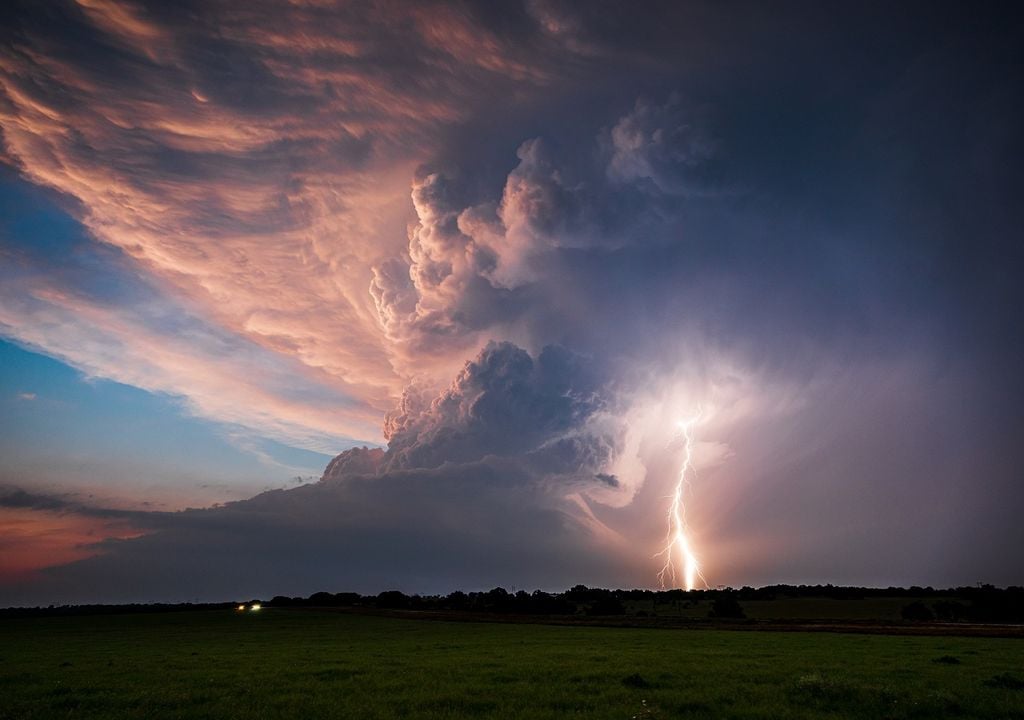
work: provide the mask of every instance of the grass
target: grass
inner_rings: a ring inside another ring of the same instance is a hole
[[[771,600],[744,600],[740,603],[746,616],[751,619],[780,621],[799,620],[900,621],[903,607],[919,598],[905,596],[886,596],[882,597],[848,598],[837,599],[822,597],[781,597]],[[706,619],[711,606],[711,599],[692,600],[688,599],[665,603],[654,598],[650,601],[632,602],[626,607],[631,614],[642,612],[650,616]],[[929,598],[928,604],[943,600],[957,600],[956,596]]]
[[[295,718],[592,718],[1005,718],[1024,718],[1024,641],[1016,639],[887,636],[709,630],[667,630],[421,621],[326,612],[265,609],[259,613],[189,612],[159,614],[0,619],[0,720],[71,718]]]

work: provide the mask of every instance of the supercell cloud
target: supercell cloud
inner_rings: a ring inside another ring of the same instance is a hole
[[[320,482],[289,490],[277,490],[218,508],[171,513],[101,510],[19,492],[0,498],[3,507],[73,512],[136,525],[146,534],[134,540],[107,540],[96,557],[44,572],[32,589],[65,601],[96,601],[108,587],[122,588],[133,598],[193,599],[195,587],[216,595],[266,593],[275,582],[303,589],[321,586],[327,580],[370,592],[378,586],[437,591],[456,586],[507,583],[510,576],[534,585],[556,586],[566,577],[585,575],[612,582],[616,572],[629,572],[620,538],[583,511],[583,495],[604,493],[618,484],[606,471],[619,441],[615,427],[598,421],[603,410],[597,382],[584,361],[561,348],[547,347],[535,358],[507,342],[486,347],[442,394],[421,404],[406,397],[399,412],[388,417],[388,449],[352,448],[331,461]]]
[[[335,455],[318,482],[201,510],[149,513],[125,494],[107,507],[7,472],[2,514],[97,524],[94,540],[67,530],[77,551],[0,576],[0,601],[164,599],[341,589],[435,591],[484,586],[652,585],[668,493],[681,461],[676,421],[703,407],[689,520],[711,583],[817,582],[940,584],[1021,582],[1022,367],[1020,205],[1022,136],[1021,21],[1007,8],[776,8],[688,3],[582,6],[565,3],[175,3],[83,0],[8,5],[0,32],[0,119],[6,184],[36,188],[75,228],[52,236],[16,219],[0,224],[0,335],[85,373],[171,397],[185,412],[227,433]]]

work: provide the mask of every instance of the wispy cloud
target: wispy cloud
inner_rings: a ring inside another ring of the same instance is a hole
[[[217,421],[257,429],[266,435],[317,448],[334,447],[345,438],[374,438],[379,434],[380,412],[347,388],[344,381],[190,315],[179,305],[157,301],[128,307],[94,298],[42,275],[10,273],[10,265],[5,274],[0,329],[21,342],[69,362],[88,374],[179,397],[188,410]]]

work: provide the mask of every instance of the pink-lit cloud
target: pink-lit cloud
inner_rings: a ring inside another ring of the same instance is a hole
[[[102,519],[24,508],[0,508],[0,584],[22,583],[31,581],[41,569],[59,566],[89,557],[96,553],[89,546],[109,538],[125,539],[143,534],[122,519]]]
[[[388,411],[411,377],[432,369],[430,357],[417,370],[394,342],[395,319],[382,314],[378,280],[406,245],[406,224],[418,206],[408,200],[416,166],[432,158],[432,137],[505,89],[523,94],[552,81],[542,57],[553,50],[540,34],[533,49],[506,42],[468,13],[446,5],[418,5],[395,26],[398,8],[386,3],[345,7],[298,3],[261,12],[208,6],[200,17],[182,18],[157,7],[115,0],[85,0],[61,9],[91,47],[61,41],[42,26],[26,26],[0,53],[0,112],[6,156],[32,181],[56,189],[76,202],[70,206],[96,239],[121,249],[169,295],[224,332],[281,357],[353,397],[353,408],[329,412],[293,405],[241,377],[257,378],[239,357],[217,355],[201,337],[186,340],[155,331],[128,311],[87,307],[83,300],[63,297],[38,274],[19,279],[20,302],[5,307],[6,332],[94,374],[186,396],[197,411],[227,422],[280,423],[371,440],[381,437],[367,417]],[[465,348],[435,348],[431,356],[445,375],[464,358]],[[440,312],[444,293],[433,302],[423,293],[424,306]]]
[[[160,309],[112,307],[54,284],[53,280],[33,274],[5,280],[0,308],[0,328],[22,342],[63,359],[91,375],[179,397],[193,413],[223,422],[256,429],[272,437],[312,447],[331,447],[330,439],[377,436],[381,414],[340,379],[252,342],[225,333],[196,320],[176,315],[173,327],[162,331]],[[324,396],[319,401],[309,398],[315,388]]]

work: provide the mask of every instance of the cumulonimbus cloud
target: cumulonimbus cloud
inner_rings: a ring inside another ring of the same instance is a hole
[[[202,587],[204,592],[272,592],[274,583],[314,588],[327,571],[333,582],[368,590],[383,584],[480,587],[495,583],[514,565],[522,581],[552,587],[564,571],[593,577],[595,572],[623,572],[628,546],[613,532],[580,508],[579,494],[618,492],[619,482],[609,471],[622,446],[622,428],[598,421],[605,408],[604,385],[589,362],[564,349],[551,346],[534,357],[512,344],[491,344],[465,366],[447,390],[419,407],[406,406],[389,421],[391,436],[388,448],[352,448],[331,461],[319,483],[284,491],[274,491],[217,508],[166,513],[101,509],[64,499],[17,491],[0,496],[0,507],[70,514],[108,523],[118,519],[141,529],[142,537],[103,541],[87,549],[93,557],[40,572],[21,592],[47,592],[81,601],[100,596],[97,577],[120,586],[130,574],[139,592],[179,598],[186,587]],[[206,545],[204,560],[188,568],[181,565],[181,554],[198,541]],[[291,571],[283,573],[277,564],[283,552],[295,557]],[[91,576],[93,590],[73,587],[80,572]],[[212,568],[220,567],[232,556],[230,579]]]
[[[458,190],[458,181],[435,172],[415,181],[412,194],[416,217],[405,257],[393,257],[374,267],[371,288],[379,317],[396,349],[395,356],[410,365],[438,351],[478,346],[483,338],[514,335],[516,323],[523,317],[551,307],[545,291],[560,284],[551,271],[552,256],[563,252],[625,250],[662,243],[682,214],[675,205],[679,197],[713,192],[711,183],[701,175],[715,153],[706,131],[689,118],[679,96],[674,94],[663,105],[642,101],[593,141],[594,160],[576,166],[558,161],[542,138],[527,139],[516,151],[518,162],[508,173],[499,198],[469,203]],[[575,309],[567,308],[562,321],[573,322]],[[542,336],[529,339],[542,343],[548,339]]]

